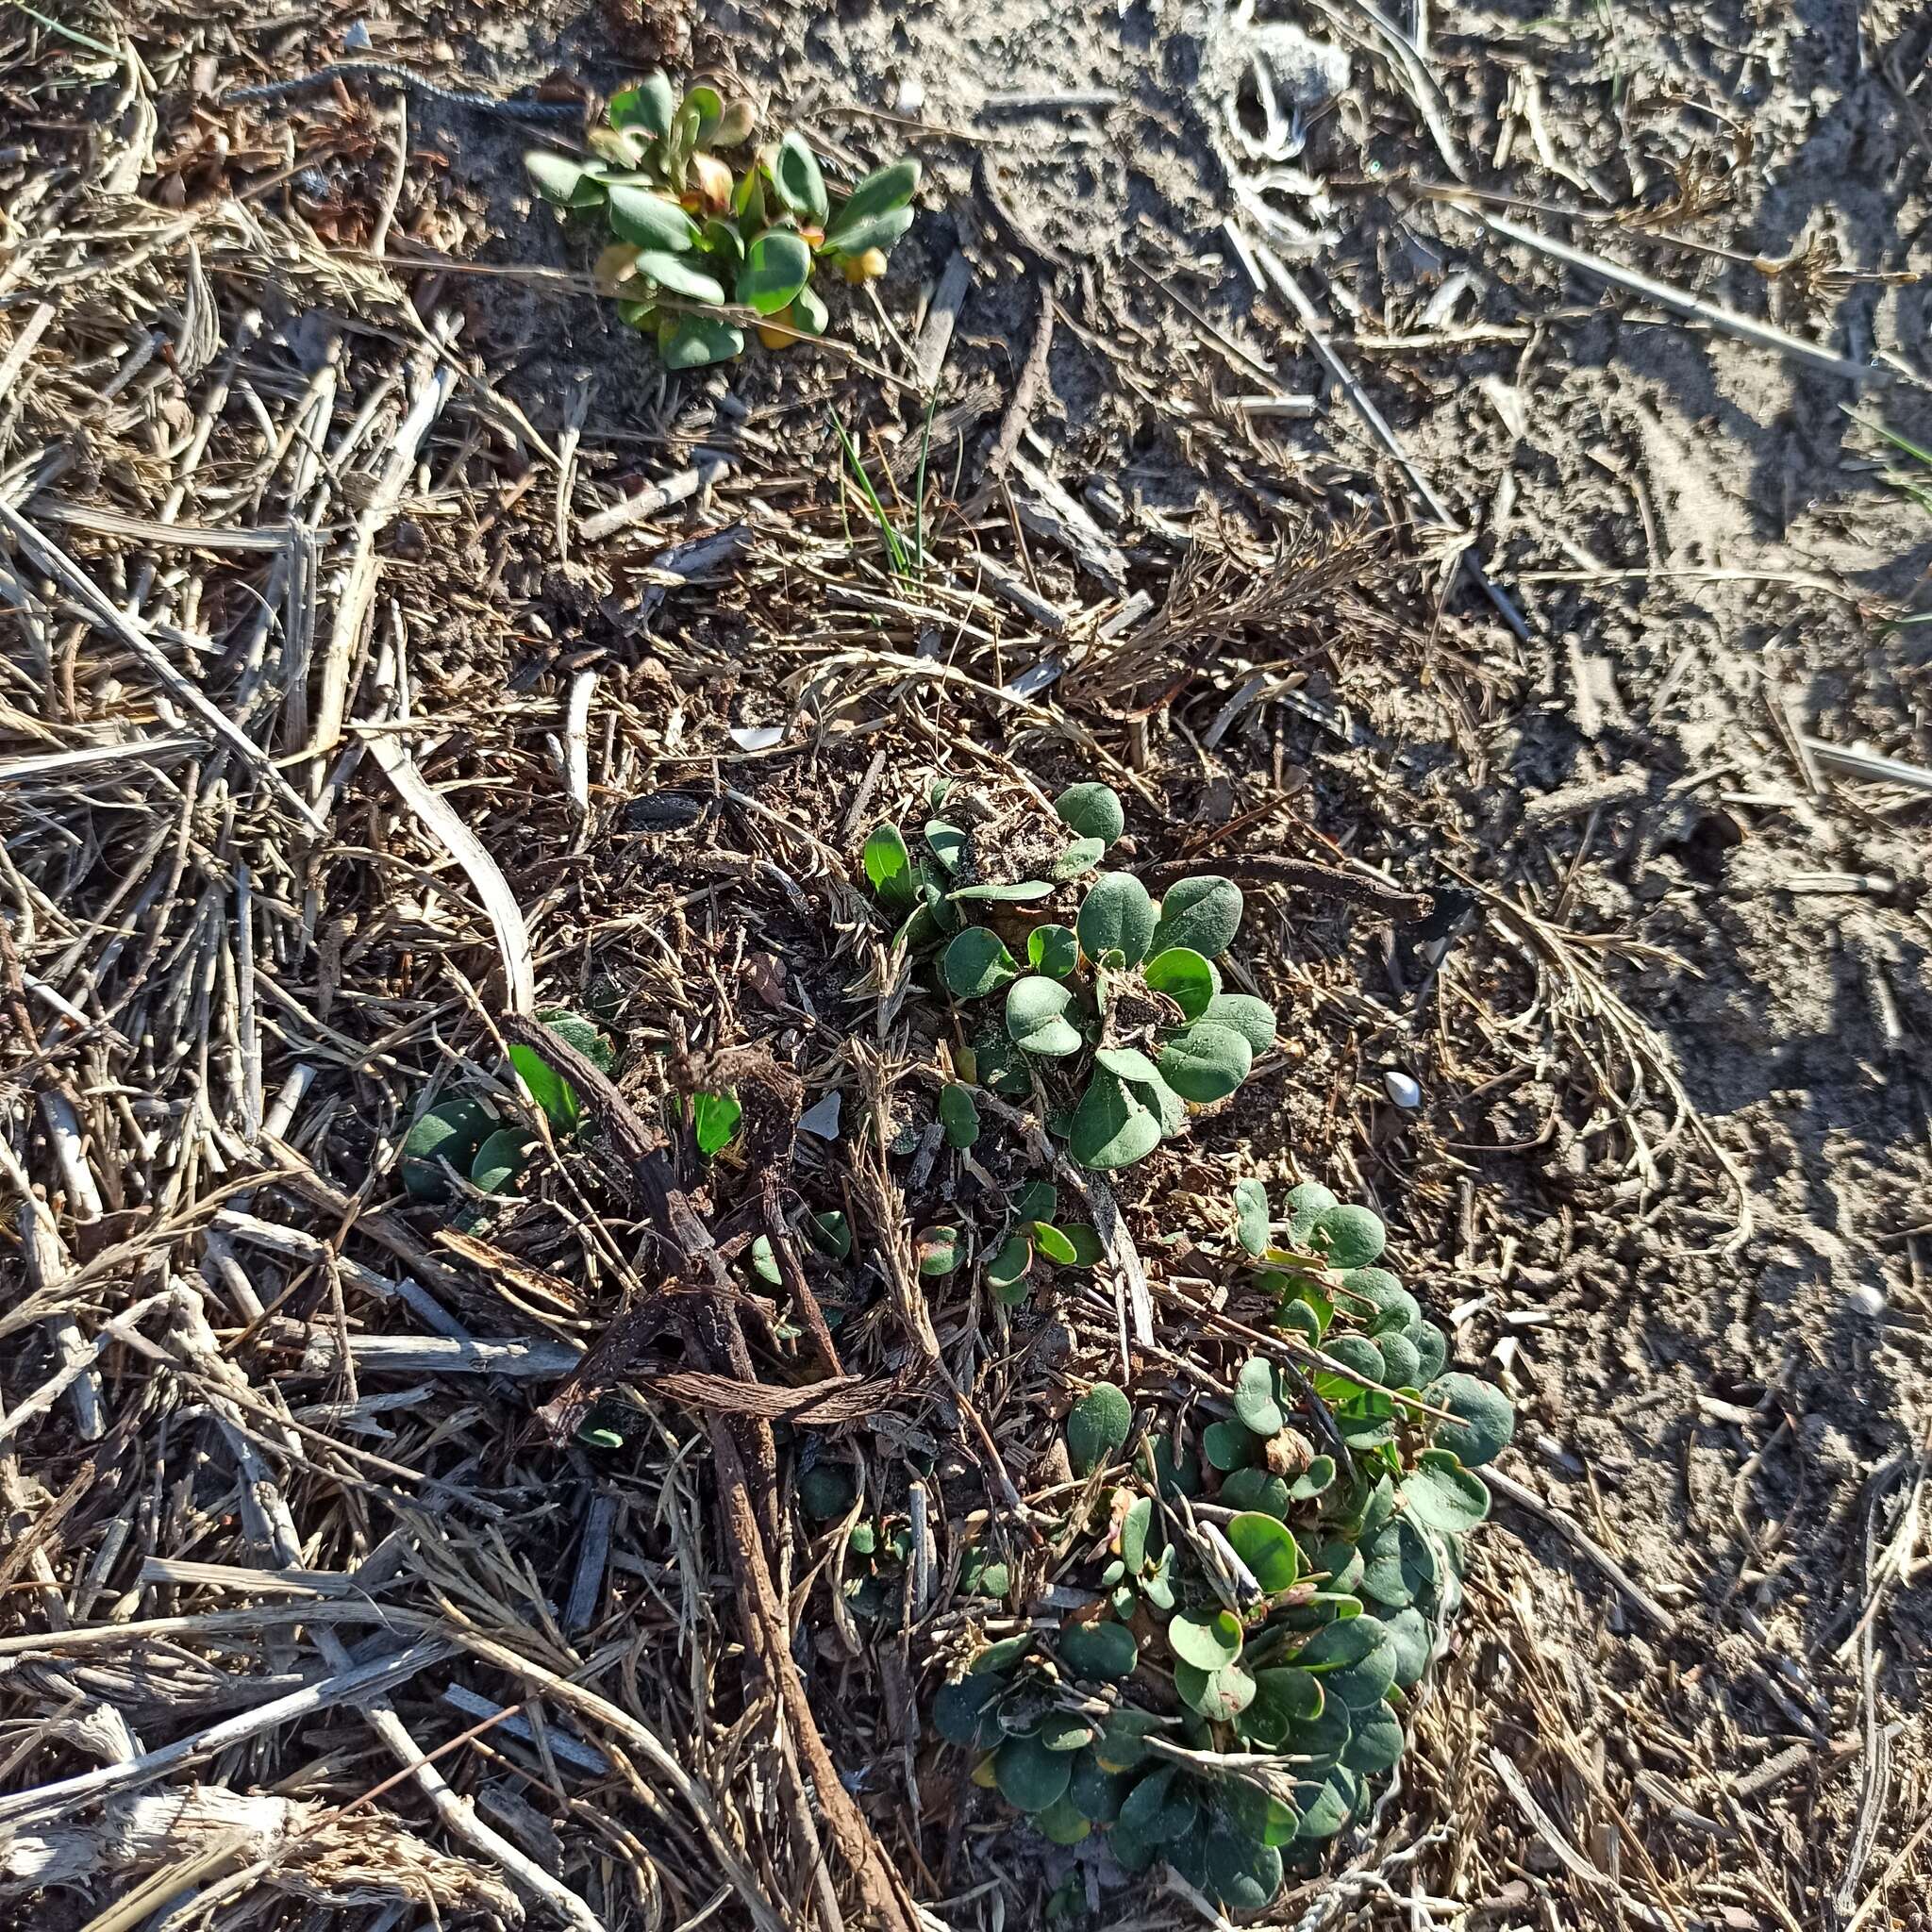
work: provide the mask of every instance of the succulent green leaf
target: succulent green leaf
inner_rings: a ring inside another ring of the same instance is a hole
[[[1325,1492],[1333,1483],[1336,1475],[1336,1463],[1332,1457],[1324,1453],[1312,1457],[1307,1467],[1292,1485],[1290,1492],[1291,1500],[1297,1502],[1313,1500]]]
[[[1024,1233],[1016,1231],[1008,1235],[987,1264],[986,1274],[989,1285],[999,1291],[1009,1288],[1024,1281],[1032,1261],[1032,1244]]]
[[[1070,1755],[1049,1749],[1042,1740],[1032,1736],[1008,1739],[999,1749],[994,1757],[994,1777],[999,1793],[1017,1809],[1029,1813],[1042,1812],[1067,1792],[1072,1772]]]
[[[762,164],[747,167],[733,192],[732,213],[741,234],[756,234],[767,225],[766,175]]]
[[[866,841],[862,857],[867,880],[879,898],[889,906],[912,906],[917,900],[917,877],[907,843],[898,826],[888,822],[876,826]]]
[[[784,135],[772,158],[770,172],[773,187],[783,208],[802,224],[823,227],[828,211],[827,193],[816,156],[803,136],[793,131]]]
[[[1240,1421],[1258,1437],[1269,1438],[1280,1432],[1288,1424],[1281,1404],[1280,1372],[1273,1361],[1263,1357],[1251,1357],[1239,1373],[1234,1391],[1234,1407]]]
[[[1405,1573],[1399,1522],[1385,1528],[1370,1547],[1359,1551],[1363,1566],[1358,1587],[1363,1596],[1390,1608],[1407,1607],[1414,1594]]]
[[[527,1162],[528,1153],[533,1144],[528,1133],[518,1127],[506,1127],[492,1133],[483,1140],[472,1160],[469,1175],[472,1184],[486,1194],[500,1194],[513,1182]]]
[[[997,903],[1027,903],[1050,896],[1054,887],[1046,881],[1028,880],[1009,883],[984,883],[955,890],[946,896],[955,902],[984,901]]]
[[[840,1209],[812,1213],[804,1224],[807,1236],[814,1247],[839,1260],[848,1259],[852,1252],[853,1239],[847,1217]]]
[[[1120,1812],[1119,1826],[1155,1845],[1168,1843],[1194,1826],[1198,1813],[1193,1794],[1173,1766],[1162,1766],[1142,1778],[1126,1797]]]
[[[1225,951],[1239,928],[1244,905],[1241,889],[1231,881],[1213,874],[1180,881],[1164,895],[1153,943],[1154,951],[1178,946],[1190,948],[1212,959]]]
[[[1153,954],[1141,970],[1147,987],[1174,1000],[1189,1022],[1202,1018],[1220,991],[1220,974],[1209,959],[1188,947],[1170,947]]]
[[[1332,1191],[1319,1183],[1306,1181],[1291,1191],[1287,1198],[1289,1222],[1286,1238],[1290,1247],[1306,1253],[1315,1224],[1325,1212],[1338,1205],[1337,1198]]]
[[[1337,1205],[1319,1214],[1310,1231],[1332,1265],[1341,1270],[1349,1271],[1364,1268],[1377,1258],[1386,1245],[1386,1230],[1380,1219],[1371,1209],[1356,1205]]]
[[[1243,1914],[1258,1911],[1267,1906],[1280,1890],[1283,1874],[1282,1855],[1274,1843],[1261,1843],[1240,1832],[1210,1829],[1203,1842],[1208,1890],[1228,1910]],[[1282,1815],[1291,1821],[1294,1815],[1282,1806]]]
[[[808,1515],[821,1522],[843,1516],[850,1509],[857,1495],[856,1485],[848,1470],[837,1462],[821,1461],[798,1476],[796,1488],[800,1503]]]
[[[1166,1728],[1159,1718],[1132,1707],[1115,1710],[1103,1720],[1101,1733],[1091,1747],[1094,1760],[1103,1771],[1116,1774],[1135,1771],[1148,1757],[1145,1740]]]
[[[1276,1310],[1276,1324],[1285,1329],[1300,1334],[1312,1342],[1321,1343],[1324,1332],[1323,1317],[1306,1297],[1287,1301]]]
[[[1422,1452],[1416,1468],[1404,1478],[1401,1491],[1402,1506],[1419,1524],[1447,1537],[1465,1533],[1488,1518],[1490,1493],[1480,1478],[1465,1469],[1451,1452],[1433,1449]]]
[[[701,234],[696,225],[677,203],[650,189],[625,184],[612,184],[608,192],[609,225],[618,239],[639,248],[667,253],[683,253],[694,247]]]
[[[1245,1178],[1236,1183],[1233,1191],[1237,1237],[1242,1248],[1252,1257],[1258,1257],[1265,1252],[1269,1242],[1270,1210],[1265,1187],[1257,1179]]]
[[[1075,1475],[1084,1477],[1115,1456],[1125,1442],[1132,1424],[1132,1407],[1124,1392],[1109,1382],[1096,1383],[1069,1414],[1067,1427],[1070,1460]]]
[[[1338,1761],[1318,1777],[1298,1782],[1292,1794],[1299,1818],[1297,1841],[1322,1841],[1333,1837],[1347,1825],[1361,1799],[1361,1781],[1356,1773]]]
[[[896,232],[902,234],[910,218],[908,205],[919,185],[921,168],[918,160],[907,158],[874,171],[858,183],[825,227],[825,247],[854,255],[879,243],[868,238],[878,225],[878,217],[903,212],[908,216]],[[824,220],[824,192],[822,182],[816,220]]]
[[[659,359],[668,371],[678,372],[731,359],[743,352],[744,339],[741,329],[716,317],[686,313],[659,322],[658,341]]]
[[[1035,1179],[1025,1183],[1012,1193],[1008,1201],[1009,1211],[1016,1222],[1055,1221],[1058,1206],[1058,1190],[1052,1182],[1042,1179]]]
[[[1175,1690],[1185,1704],[1212,1722],[1225,1723],[1233,1721],[1251,1705],[1255,1692],[1253,1677],[1236,1662],[1208,1672],[1182,1659],[1174,1667]]]
[[[636,273],[645,276],[670,292],[696,301],[722,305],[725,298],[724,287],[715,277],[701,271],[679,255],[666,250],[641,249],[636,258]]]
[[[1448,1343],[1443,1332],[1432,1323],[1423,1320],[1405,1331],[1406,1337],[1416,1349],[1418,1357],[1417,1386],[1423,1387],[1441,1376],[1448,1358]]]
[[[574,1133],[581,1120],[581,1110],[575,1089],[542,1058],[535,1049],[519,1044],[510,1046],[509,1058],[532,1101],[541,1108],[558,1138]]]
[[[1317,1555],[1317,1568],[1327,1574],[1324,1593],[1351,1596],[1363,1585],[1366,1566],[1361,1547],[1340,1537],[1324,1542]]]
[[[1281,1520],[1260,1512],[1239,1513],[1225,1527],[1226,1538],[1266,1592],[1272,1596],[1292,1588],[1299,1577],[1299,1550],[1293,1537]]]
[[[1415,1607],[1409,1607],[1396,1611],[1386,1622],[1395,1652],[1394,1682],[1406,1690],[1419,1681],[1426,1668],[1433,1646],[1433,1638],[1426,1621]]]
[[[699,82],[691,87],[686,94],[683,105],[685,110],[695,110],[697,134],[701,142],[715,129],[724,113],[724,101],[717,89],[706,83]]]
[[[1145,1564],[1154,1519],[1154,1499],[1143,1495],[1136,1498],[1128,1507],[1124,1516],[1119,1540],[1121,1558],[1126,1573],[1138,1576]]]
[[[1383,1357],[1386,1381],[1391,1388],[1403,1389],[1418,1386],[1420,1354],[1402,1332],[1381,1334],[1375,1342]]]
[[[958,1151],[972,1147],[978,1139],[981,1125],[977,1106],[971,1088],[957,1082],[949,1082],[941,1091],[938,1105],[947,1144]]]
[[[1424,1391],[1426,1401],[1448,1409],[1459,1419],[1455,1423],[1438,1423],[1433,1439],[1435,1447],[1451,1453],[1468,1470],[1491,1461],[1513,1439],[1515,1421],[1513,1407],[1495,1386],[1457,1371],[1440,1378]]]
[[[698,1151],[706,1159],[713,1157],[730,1142],[739,1125],[742,1109],[734,1093],[727,1091],[719,1092],[700,1091],[691,1097],[691,1120]]]
[[[1052,863],[1050,873],[1051,878],[1062,882],[1075,878],[1091,870],[1098,864],[1106,850],[1104,843],[1096,839],[1081,839],[1074,841],[1064,848]]]
[[[1048,1750],[1069,1755],[1085,1748],[1095,1736],[1093,1726],[1086,1718],[1070,1712],[1051,1709],[1030,1731]]]
[[[958,826],[940,820],[930,820],[924,825],[924,837],[936,860],[946,874],[956,873],[965,855],[968,835]]]
[[[1278,1846],[1289,1842],[1294,1835],[1297,1820],[1292,1808],[1276,1797],[1248,1783],[1227,1780],[1216,1792],[1217,1829],[1228,1830],[1257,1845]]]
[[[1059,1230],[1072,1253],[1072,1259],[1062,1264],[1086,1269],[1096,1267],[1106,1257],[1106,1250],[1096,1228],[1090,1224],[1068,1224]]]
[[[1328,1399],[1347,1401],[1358,1393],[1363,1383],[1381,1383],[1385,1371],[1382,1355],[1374,1343],[1359,1334],[1350,1333],[1329,1336],[1325,1351],[1331,1360],[1351,1374],[1344,1375],[1323,1369],[1313,1377],[1317,1392]]]
[[[1393,1479],[1386,1473],[1372,1483],[1358,1507],[1357,1534],[1359,1541],[1370,1541],[1394,1514],[1397,1507]]]
[[[1098,1824],[1108,1824],[1117,1820],[1132,1781],[1123,1774],[1107,1772],[1097,1760],[1098,1744],[1092,1749],[1078,1755],[1074,1759],[1067,1800],[1076,1807],[1082,1817]]]
[[[1225,1507],[1238,1510],[1260,1512],[1275,1519],[1285,1519],[1291,1505],[1291,1491],[1286,1480],[1263,1468],[1251,1466],[1231,1471],[1222,1483],[1217,1500]]]
[[[1342,1288],[1368,1301],[1375,1311],[1366,1324],[1372,1334],[1379,1337],[1385,1328],[1406,1329],[1421,1319],[1421,1309],[1415,1298],[1391,1271],[1380,1267],[1364,1267],[1347,1270],[1340,1278]]]
[[[773,228],[757,237],[746,249],[744,262],[737,276],[735,291],[737,301],[767,316],[789,307],[811,275],[811,254],[806,241],[793,230]]]
[[[1119,1077],[1104,1069],[1095,1070],[1074,1114],[1068,1138],[1069,1149],[1081,1167],[1105,1173],[1125,1167],[1150,1154],[1162,1139],[1161,1122]]]
[[[1056,923],[1034,927],[1028,935],[1027,947],[1028,963],[1035,971],[1060,979],[1073,972],[1077,963],[1078,952],[1077,939],[1072,929]]]
[[[974,1658],[969,1668],[969,1674],[975,1677],[998,1677],[1027,1654],[1033,1646],[1034,1637],[1029,1630],[991,1643]]]
[[[1380,1619],[1364,1614],[1323,1626],[1298,1655],[1297,1665],[1322,1674],[1325,1692],[1352,1710],[1374,1710],[1379,1707],[1395,1681],[1398,1657],[1395,1640]]]
[[[1127,873],[1102,874],[1087,891],[1075,919],[1080,946],[1091,959],[1110,952],[1119,952],[1127,966],[1137,965],[1146,957],[1157,921],[1152,900],[1139,879]]]
[[[987,927],[966,926],[950,941],[942,958],[941,972],[948,989],[957,998],[984,997],[1020,977],[1018,965],[998,935]]]
[[[1310,1724],[1322,1715],[1326,1698],[1320,1678],[1296,1667],[1278,1667],[1256,1672],[1257,1695],[1248,1714],[1247,1728],[1257,1740],[1279,1749],[1293,1726]]]
[[[782,1279],[780,1269],[768,1236],[759,1235],[754,1241],[749,1252],[750,1266],[753,1274],[769,1284],[780,1286]]]
[[[1250,994],[1217,992],[1198,1017],[1209,1023],[1229,1027],[1247,1039],[1253,1055],[1257,1058],[1272,1048],[1275,1038],[1276,1021],[1274,1009],[1264,1001]]]
[[[887,253],[912,225],[916,211],[910,206],[881,212],[855,225],[841,233],[837,248],[829,252],[844,258],[858,255],[874,247]]]
[[[1176,1657],[1205,1672],[1215,1672],[1239,1659],[1242,1646],[1242,1626],[1231,1611],[1222,1608],[1174,1616],[1166,1627],[1169,1645]]]
[[[967,1677],[942,1687],[935,1697],[932,1711],[935,1726],[946,1741],[964,1747],[986,1746],[994,1740],[986,1734],[988,1707],[1008,1688],[995,1675]]]
[[[952,1274],[963,1258],[965,1247],[959,1229],[952,1224],[936,1224],[922,1228],[914,1238],[919,1274],[925,1277],[938,1277]]]
[[[1077,1252],[1071,1241],[1061,1230],[1047,1222],[1038,1222],[1032,1224],[1031,1232],[1039,1252],[1051,1261],[1058,1265],[1076,1265]]]
[[[1255,1435],[1239,1422],[1223,1421],[1209,1424],[1202,1433],[1202,1448],[1209,1465],[1219,1471],[1229,1472],[1247,1467],[1252,1463],[1258,1445]]]
[[[1071,1787],[1069,1791],[1034,1815],[1033,1826],[1052,1844],[1070,1846],[1086,1839],[1091,1833],[1092,1824],[1071,1794]]]
[[[607,113],[612,128],[639,127],[654,136],[662,137],[670,132],[676,110],[676,100],[671,83],[661,71],[654,71],[639,81],[615,92],[611,97]]]
[[[1184,1099],[1199,1104],[1208,1104],[1233,1093],[1247,1076],[1252,1064],[1252,1050],[1245,1037],[1230,1028],[1202,1021],[1169,1041],[1162,1051],[1158,1065],[1160,1074],[1170,1087]]]
[[[1015,980],[1007,992],[1006,1024],[1009,1038],[1024,1052],[1038,1057],[1061,1058],[1078,1052],[1085,1043],[1077,1027],[1066,1016],[1074,996],[1065,985],[1041,975],[1026,975]]]
[[[1138,1666],[1139,1647],[1131,1631],[1123,1624],[1110,1622],[1068,1624],[1062,1629],[1058,1645],[1062,1661],[1079,1676],[1098,1681],[1112,1681],[1127,1678]]]
[[[792,325],[805,335],[815,338],[823,336],[829,321],[829,311],[821,297],[808,285],[800,290],[791,304],[791,318]]]
[[[1399,1721],[1387,1707],[1359,1715],[1341,1761],[1347,1768],[1363,1776],[1392,1771],[1405,1747],[1406,1738]]]
[[[1091,780],[1071,786],[1055,800],[1055,810],[1063,823],[1083,838],[1098,839],[1105,846],[1119,839],[1124,831],[1124,812],[1119,794],[1109,786]]]
[[[445,1161],[458,1174],[467,1174],[484,1140],[501,1124],[496,1114],[484,1104],[473,1099],[459,1098],[444,1101],[425,1112],[410,1129],[403,1143],[401,1175],[406,1190],[417,1198],[441,1201],[450,1193],[449,1184],[439,1162]]]
[[[603,181],[587,164],[547,149],[532,149],[524,155],[525,168],[538,192],[548,202],[569,208],[583,208],[596,206],[607,197]]]

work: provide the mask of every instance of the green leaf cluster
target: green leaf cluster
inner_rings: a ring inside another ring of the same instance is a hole
[[[887,253],[911,225],[921,165],[906,158],[867,175],[835,208],[811,144],[797,132],[757,143],[757,110],[711,80],[699,78],[680,97],[663,73],[654,73],[612,95],[604,124],[589,135],[590,158],[578,159],[541,148],[525,155],[525,170],[541,196],[568,211],[602,210],[614,239],[597,258],[597,277],[629,325],[654,337],[666,368],[688,369],[734,358],[745,346],[744,329],[730,311],[752,310],[760,340],[770,349],[823,334],[830,316],[811,283],[817,268],[827,265],[857,284],[884,273]],[[741,154],[737,172],[724,156]]]
[[[983,1651],[966,1678],[941,1690],[934,1717],[943,1737],[981,1754],[975,1774],[1059,1843],[1099,1831],[1130,1873],[1164,1862],[1230,1912],[1261,1911],[1279,1892],[1287,1860],[1304,1867],[1324,1842],[1361,1819],[1405,1747],[1404,1711],[1460,1607],[1467,1536],[1487,1515],[1488,1494],[1475,1470],[1509,1441],[1514,1415],[1499,1390],[1445,1363],[1446,1341],[1407,1289],[1378,1261],[1386,1239],[1379,1220],[1311,1184],[1291,1191],[1275,1216],[1259,1183],[1241,1183],[1229,1214],[1229,1259],[1274,1296],[1287,1346],[1241,1362],[1212,1422],[1147,1432],[1125,1465],[1133,1408],[1123,1391],[1098,1383],[1068,1414],[1067,1444],[1074,1472],[1124,1475],[1083,1520],[1101,1605],[1050,1636],[1026,1635]]]
[[[463,1188],[452,1185],[452,1174],[475,1192],[488,1195],[507,1194],[527,1164],[537,1142],[528,1131],[479,1096],[458,1093],[425,1110],[412,1124],[402,1146],[401,1177],[407,1191],[421,1201],[450,1204],[462,1197]],[[535,1050],[518,1043],[509,1049],[509,1063],[530,1101],[543,1113],[553,1135],[560,1142],[573,1137],[582,1125],[581,1107],[574,1088]],[[551,1008],[536,1016],[552,1033],[607,1073],[615,1062],[615,1047],[592,1021],[566,1009]],[[458,1225],[480,1225],[480,1209],[473,1205],[458,1213]]]
[[[938,982],[964,1011],[969,1076],[1000,1094],[1029,1095],[1038,1081],[1058,1102],[1049,1123],[1079,1165],[1100,1173],[1130,1166],[1185,1129],[1192,1108],[1211,1105],[1235,1092],[1274,1040],[1275,1013],[1258,997],[1224,991],[1217,963],[1240,929],[1243,895],[1232,880],[1211,875],[1182,880],[1157,902],[1133,874],[1095,870],[1125,827],[1122,801],[1106,784],[1083,781],[1054,802],[1067,840],[1038,878],[981,878],[969,832],[945,820],[927,822],[919,858],[897,824],[879,824],[866,843],[862,863],[879,903],[900,919],[898,941],[915,953],[939,952]],[[1078,884],[1079,897],[1068,924],[1050,904]]]

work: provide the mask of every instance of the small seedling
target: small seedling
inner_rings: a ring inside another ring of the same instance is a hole
[[[525,156],[529,177],[542,197],[570,211],[602,209],[614,239],[597,257],[596,279],[628,325],[654,336],[664,366],[677,371],[731,359],[743,352],[747,316],[767,349],[823,334],[830,317],[811,280],[823,265],[856,286],[884,274],[891,249],[911,225],[921,165],[908,158],[874,171],[834,208],[811,144],[795,131],[756,146],[757,114],[750,102],[727,99],[721,85],[700,78],[680,98],[664,74],[655,73],[611,96],[604,126],[591,130],[588,161],[537,149]],[[725,156],[741,155],[739,173]]]
[[[1031,1180],[1006,1198],[1006,1224],[985,1264],[986,1282],[1002,1303],[1014,1307],[1026,1298],[1031,1273],[1041,1261],[1066,1268],[1091,1270],[1106,1252],[1096,1229],[1089,1224],[1058,1220],[1058,1190],[1048,1180]]]
[[[877,826],[863,849],[863,870],[880,904],[901,920],[896,941],[913,955],[940,950],[939,979],[949,995],[963,1006],[970,1077],[996,1092],[1023,1096],[1042,1089],[1049,1104],[1048,1125],[1082,1167],[1104,1172],[1129,1166],[1187,1127],[1191,1107],[1209,1106],[1233,1094],[1274,1039],[1274,1011],[1257,996],[1224,991],[1218,965],[1241,925],[1243,894],[1230,879],[1209,875],[1180,881],[1158,903],[1131,874],[1097,871],[1108,846],[1123,834],[1125,814],[1110,787],[1091,782],[1073,786],[1055,802],[1066,841],[1041,868],[1046,877],[981,878],[970,831],[938,817],[924,824],[921,858],[895,824]],[[1055,900],[1072,900],[1071,924],[1056,917]]]
[[[506,1122],[488,1102],[474,1096],[457,1095],[426,1110],[412,1126],[403,1144],[402,1178],[408,1192],[425,1201],[448,1202],[458,1191],[449,1182],[452,1171],[486,1196],[506,1193],[525,1167],[536,1143],[531,1135],[514,1122]],[[541,1110],[556,1140],[562,1141],[575,1135],[583,1122],[575,1091],[533,1049],[518,1043],[508,1049],[511,1067],[532,1103]],[[564,1009],[552,1008],[537,1016],[550,1031],[607,1073],[615,1062],[615,1051],[609,1039],[590,1020]],[[458,1225],[477,1225],[481,1211],[472,1208],[458,1215]]]
[[[1475,1471],[1510,1441],[1514,1415],[1502,1393],[1471,1374],[1443,1371],[1441,1335],[1391,1272],[1374,1265],[1385,1240],[1379,1219],[1312,1185],[1292,1191],[1277,1223],[1258,1184],[1242,1182],[1230,1208],[1232,1247],[1276,1306],[1307,1348],[1254,1357],[1238,1369],[1217,1419],[1191,1434],[1151,1432],[1086,1525],[1101,1604],[1043,1640],[1030,1634],[990,1646],[938,1696],[933,1718],[943,1737],[981,1754],[975,1774],[1059,1844],[1103,1830],[1118,1862],[1137,1874],[1163,1861],[1228,1911],[1257,1912],[1274,1900],[1290,1869],[1309,1870],[1326,1840],[1361,1817],[1406,1746],[1404,1714],[1459,1607],[1467,1535],[1488,1515],[1489,1493]],[[1122,1391],[1100,1383],[1069,1413],[1066,1443],[1076,1474],[1111,1470],[1131,1438],[1132,1409]]]

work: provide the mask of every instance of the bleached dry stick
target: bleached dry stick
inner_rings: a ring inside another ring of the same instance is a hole
[[[1889,371],[1857,362],[1771,325],[1735,313],[1607,259],[1546,237],[1506,218],[1474,208],[1466,208],[1491,232],[1516,242],[1577,271],[1624,290],[1689,320],[1694,320],[1733,338],[1771,351],[1853,384],[1887,384],[1892,379]]]
[[[321,820],[281,774],[267,753],[206,695],[198,684],[175,667],[146,629],[110,600],[68,556],[4,503],[0,501],[0,526],[9,532],[26,554],[77,603],[94,625],[109,633],[129,649],[171,697],[210,726],[217,736],[242,758],[247,768],[316,832],[324,830]]]
[[[375,1696],[453,1653],[450,1642],[432,1639],[368,1663],[336,1670],[328,1678],[254,1707],[125,1762],[107,1765],[30,1790],[0,1795],[0,1823],[58,1816],[113,1792],[145,1784],[185,1765],[201,1762],[234,1744],[243,1742],[283,1724],[301,1719],[345,1702]]]
[[[358,519],[355,548],[321,664],[314,729],[308,747],[311,761],[311,789],[321,784],[323,759],[340,741],[345,717],[351,670],[362,640],[380,570],[376,541],[395,516],[425,441],[456,383],[457,372],[444,357],[460,327],[460,318],[443,313],[436,318],[434,341],[418,359],[418,384],[408,410],[397,429],[375,489]]]
[[[577,1932],[606,1932],[606,1928],[581,1899],[484,1822],[429,1761],[386,1697],[373,1692],[361,1708],[378,1738],[414,1779],[445,1828],[492,1859],[526,1895],[537,1898]],[[198,1294],[183,1287],[173,1295],[179,1319],[175,1336],[202,1376],[205,1394],[242,1477],[243,1492],[262,1520],[275,1562],[285,1571],[302,1568],[302,1544],[289,1507],[225,1390],[254,1395],[238,1365],[221,1354],[218,1341],[207,1323]],[[332,1629],[318,1624],[313,1639],[332,1671],[341,1673],[349,1660],[349,1652]],[[414,1648],[433,1651],[426,1662],[447,1654],[448,1646],[440,1639]]]

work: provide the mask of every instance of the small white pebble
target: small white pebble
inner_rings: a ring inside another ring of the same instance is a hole
[[[923,84],[916,76],[908,75],[899,79],[894,99],[894,110],[904,116],[916,119],[923,112],[924,98]]]
[[[1414,1110],[1420,1108],[1422,1101],[1422,1091],[1418,1083],[1407,1074],[1392,1069],[1383,1073],[1383,1083],[1391,1102],[1397,1107],[1406,1110]]]
[[[1859,1284],[1849,1291],[1846,1296],[1847,1303],[1854,1313],[1875,1320],[1883,1316],[1887,1307],[1885,1296],[1880,1291],[1866,1284]]]

